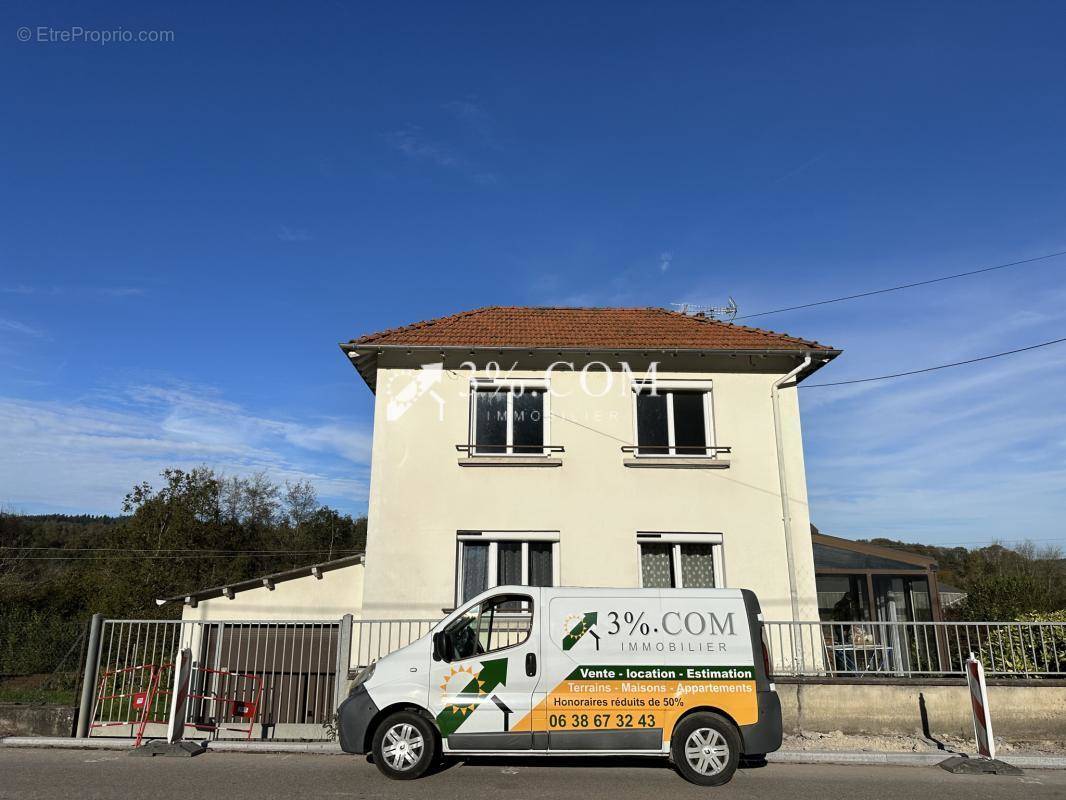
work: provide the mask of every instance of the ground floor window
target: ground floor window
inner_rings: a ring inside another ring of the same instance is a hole
[[[864,573],[848,573],[841,571],[832,573],[816,573],[816,581],[820,619],[824,622],[865,621],[930,621],[934,619],[929,582],[925,575],[893,575]]]
[[[499,585],[554,586],[558,584],[558,533],[534,533],[464,532],[459,535],[456,588],[457,602],[463,603],[486,589]]]
[[[638,537],[640,565],[640,585],[645,588],[711,588],[724,586],[724,571],[722,563],[722,537],[718,534],[663,534],[641,533]]]
[[[829,622],[840,621],[867,621],[871,620],[870,604],[865,576],[859,575],[833,574],[835,575],[816,575],[816,585],[820,620]]]

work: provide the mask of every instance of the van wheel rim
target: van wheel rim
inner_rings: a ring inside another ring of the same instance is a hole
[[[412,725],[408,723],[401,723],[388,728],[383,740],[382,755],[386,763],[395,770],[404,771],[412,768],[421,759],[425,744],[422,734]]]
[[[701,775],[714,775],[723,771],[729,759],[729,748],[724,737],[716,730],[709,728],[700,728],[693,731],[688,737],[685,744],[685,756],[689,766]]]

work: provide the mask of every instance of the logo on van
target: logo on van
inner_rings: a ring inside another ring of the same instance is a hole
[[[586,634],[590,634],[595,640],[595,648],[599,651],[599,636],[593,629],[598,619],[598,612],[588,612],[581,615],[568,615],[564,622],[564,636],[562,642],[562,651],[570,651]]]
[[[492,699],[504,715],[504,730],[507,730],[511,709],[506,707],[493,693],[498,686],[506,685],[507,669],[507,658],[484,661],[476,671],[472,666],[453,667],[440,686],[443,707],[436,717],[437,724],[442,736],[446,737],[455,732],[485,699]]]

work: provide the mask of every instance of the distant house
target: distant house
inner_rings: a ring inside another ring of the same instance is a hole
[[[939,594],[941,601],[942,608],[950,608],[958,605],[965,601],[968,596],[967,592],[952,585],[941,582],[939,584]]]
[[[824,622],[856,621],[875,622],[925,622],[942,620],[943,596],[937,581],[937,563],[935,559],[898,549],[844,539],[819,533],[812,533],[813,554],[817,589],[819,618]]]

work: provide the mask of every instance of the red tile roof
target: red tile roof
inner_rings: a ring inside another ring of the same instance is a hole
[[[833,350],[816,342],[770,331],[733,324],[658,308],[593,308],[492,306],[390,329],[351,340],[350,346],[380,345],[390,346],[566,348],[732,350]]]

